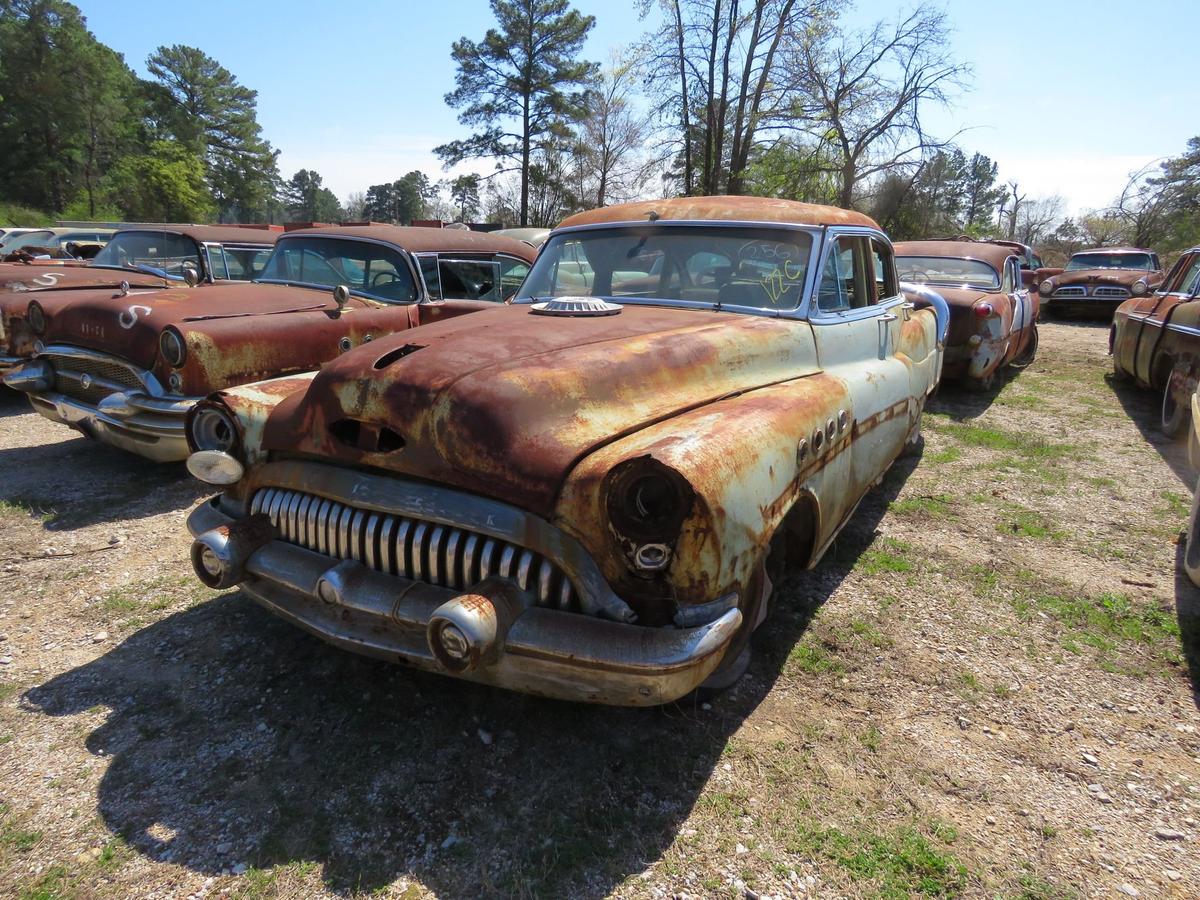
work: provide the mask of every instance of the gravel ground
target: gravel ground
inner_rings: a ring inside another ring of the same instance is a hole
[[[750,675],[722,697],[642,711],[578,707],[466,685],[343,654],[265,614],[238,592],[211,593],[190,577],[184,517],[206,492],[176,467],[156,467],[93,444],[28,412],[19,397],[0,394],[0,895],[22,897],[596,896],[643,897],[863,896],[1190,897],[1200,896],[1200,605],[1195,590],[1175,573],[1190,492],[1184,449],[1154,432],[1156,398],[1110,381],[1104,327],[1046,323],[1038,362],[988,396],[943,390],[926,416],[925,454],[895,467],[815,571],[789,573],[757,643]]]

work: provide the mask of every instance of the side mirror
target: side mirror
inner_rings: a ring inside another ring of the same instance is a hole
[[[196,287],[200,282],[201,278],[199,270],[193,265],[183,265],[182,271],[182,275],[185,282],[189,287]]]
[[[333,296],[339,310],[344,309],[348,302],[350,297],[350,291],[347,285],[343,284],[338,284],[333,291]]]

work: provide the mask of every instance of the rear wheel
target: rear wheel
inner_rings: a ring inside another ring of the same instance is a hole
[[[1165,435],[1172,438],[1178,438],[1189,424],[1190,412],[1189,407],[1176,401],[1171,388],[1171,377],[1168,377],[1164,385],[1160,422],[1160,428]]]

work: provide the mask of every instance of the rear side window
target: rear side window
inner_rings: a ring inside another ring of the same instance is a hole
[[[387,302],[416,302],[417,289],[407,262],[401,251],[387,245],[365,241],[314,236],[286,238],[277,244],[261,276],[261,280],[334,287],[344,283],[352,292]]]

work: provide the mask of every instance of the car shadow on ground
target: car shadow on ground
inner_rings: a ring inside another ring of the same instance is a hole
[[[738,728],[770,692],[813,617],[874,538],[878,523],[917,462],[903,459],[863,503],[826,558],[811,572],[789,572],[777,587],[778,603],[755,639],[755,657],[748,675],[707,707],[696,696],[659,709],[620,709],[568,704],[485,688],[340,652],[268,614],[236,591],[175,614],[133,634],[104,656],[27,691],[22,704],[29,715],[74,716],[107,706],[108,718],[85,739],[88,751],[111,760],[99,786],[98,806],[105,823],[141,853],[210,875],[235,867],[318,863],[329,889],[369,891],[409,875],[442,896],[602,896],[658,859],[670,847]]]
[[[1168,437],[1160,429],[1162,393],[1140,387],[1133,380],[1119,379],[1110,374],[1106,378],[1107,383],[1129,418],[1137,427],[1145,440],[1159,455],[1185,487],[1189,497],[1195,485],[1196,475],[1188,461],[1186,440],[1182,438],[1177,439]]]
[[[1183,565],[1186,543],[1182,536],[1177,545],[1175,573],[1175,593],[1176,615],[1180,633],[1181,646],[1191,683],[1194,704],[1200,709],[1200,588],[1193,584],[1186,574]]]
[[[22,415],[32,411],[25,395],[0,385],[0,419]]]
[[[0,449],[0,501],[25,508],[42,519],[45,529],[55,531],[72,531],[100,523],[133,520],[173,510],[188,509],[203,497],[213,493],[213,489],[190,476],[182,463],[158,464],[80,436],[40,446]]]

